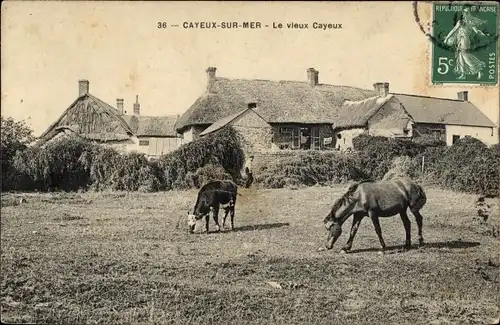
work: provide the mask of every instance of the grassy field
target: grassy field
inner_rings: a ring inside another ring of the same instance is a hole
[[[12,194],[2,196],[1,230],[1,317],[3,322],[40,322],[62,324],[420,324],[485,324],[499,316],[499,240],[492,233],[493,226],[500,224],[497,200],[485,199],[491,208],[487,223],[479,216],[475,196],[427,188],[428,203],[423,210],[426,247],[402,253],[398,250],[404,241],[404,230],[400,217],[381,220],[382,231],[390,251],[385,255],[377,254],[379,243],[370,220],[363,220],[350,255],[337,254],[347,239],[350,220],[344,227],[344,233],[332,251],[317,251],[325,245],[326,233],[322,221],[334,199],[346,190],[346,186],[318,187],[295,190],[242,190],[236,206],[235,231],[205,234],[187,234],[184,221],[178,227],[178,221],[194,203],[196,191],[154,193]],[[411,215],[414,244],[417,240],[415,220]],[[282,288],[273,288],[268,281],[278,282]],[[19,197],[26,197],[27,203],[18,204]]]

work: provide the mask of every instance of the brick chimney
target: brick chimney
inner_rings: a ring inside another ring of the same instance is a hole
[[[252,103],[248,103],[248,108],[251,109],[255,109],[257,106],[258,105],[254,102],[250,102]]]
[[[209,92],[209,93],[213,91],[213,84],[216,78],[216,67],[209,67],[206,69],[207,77],[207,92]]]
[[[457,92],[457,99],[463,101],[468,101],[468,91],[459,91],[461,92]]]
[[[87,80],[79,80],[79,97],[83,96],[89,93],[89,81]]]
[[[307,73],[308,81],[311,86],[312,87],[316,87],[314,86],[318,85],[319,79],[319,71],[318,71],[313,68],[309,68],[308,70],[307,68]]]
[[[384,97],[388,95],[389,93],[389,83],[387,82],[378,82],[373,84],[374,90],[382,97]]]
[[[140,114],[140,105],[138,101],[138,95],[136,95],[136,101],[133,105],[133,114],[139,116]]]
[[[125,114],[124,107],[124,99],[118,98],[116,99],[117,105],[117,109],[122,115]]]

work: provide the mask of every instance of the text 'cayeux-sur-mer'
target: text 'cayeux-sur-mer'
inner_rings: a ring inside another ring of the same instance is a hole
[[[281,29],[294,29],[298,30],[303,29],[329,30],[338,29],[342,29],[342,23],[323,23],[315,22],[311,23],[297,22],[272,22],[272,24],[265,24],[261,22],[247,22],[225,21],[221,22],[213,21],[184,21],[181,26],[185,29],[256,29],[266,28]],[[179,25],[170,25],[173,27],[177,27]],[[167,25],[165,22],[165,28]]]

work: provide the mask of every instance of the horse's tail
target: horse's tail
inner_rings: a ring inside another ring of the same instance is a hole
[[[410,206],[411,209],[418,210],[422,209],[425,204],[426,204],[427,200],[427,198],[424,190],[422,187],[422,186],[415,184],[417,191],[416,195],[412,201],[413,201],[411,205]]]

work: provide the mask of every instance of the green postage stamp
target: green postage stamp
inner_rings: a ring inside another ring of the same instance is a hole
[[[444,3],[433,3],[432,40],[432,64],[431,68],[432,82],[436,84],[454,83],[481,84],[497,85],[498,79],[498,15],[499,7],[498,3],[488,3],[482,2],[472,3],[450,2]]]

